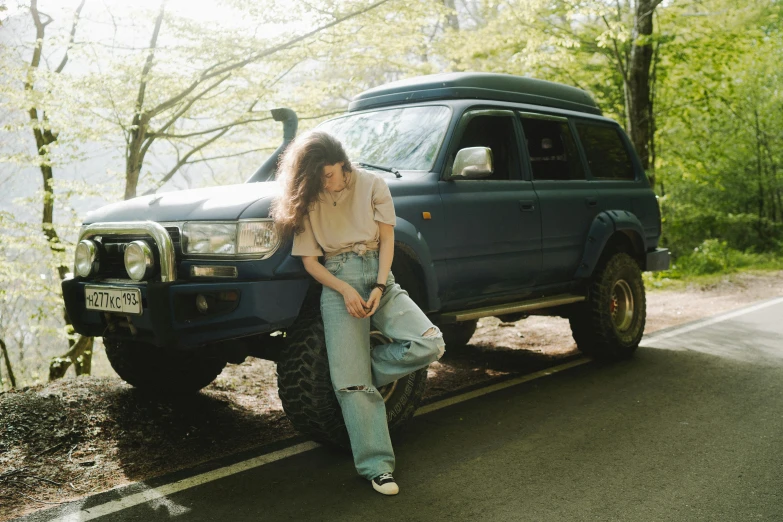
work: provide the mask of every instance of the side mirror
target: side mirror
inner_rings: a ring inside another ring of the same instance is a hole
[[[493,174],[493,158],[491,149],[486,147],[469,147],[460,149],[456,155],[449,179],[480,179],[485,178]]]

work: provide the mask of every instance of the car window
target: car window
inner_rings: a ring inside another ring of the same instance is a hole
[[[461,149],[469,147],[489,147],[492,151],[494,173],[483,180],[498,180],[519,179],[519,164],[517,143],[512,116],[488,115],[473,116],[465,127],[457,146],[453,151],[453,156]]]
[[[521,117],[525,138],[525,142],[531,162],[533,180],[581,180],[586,178],[584,173],[573,136],[566,121]]]
[[[576,129],[585,152],[592,177],[599,179],[620,179],[631,180],[635,179],[634,168],[627,149],[616,127],[612,127],[584,122],[576,122]]]

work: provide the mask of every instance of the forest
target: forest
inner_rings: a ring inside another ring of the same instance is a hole
[[[64,314],[59,283],[72,272],[74,242],[84,213],[98,206],[154,192],[243,182],[280,143],[280,129],[268,110],[291,106],[300,117],[300,132],[344,111],[352,96],[375,85],[412,76],[454,71],[500,72],[559,82],[588,90],[606,115],[623,124],[658,195],[663,217],[663,244],[674,254],[673,269],[655,277],[678,278],[750,268],[783,268],[783,32],[780,0],[286,0],[189,2],[182,0],[147,0],[129,3],[106,0],[0,0],[0,365],[0,390],[46,382],[74,369],[76,374],[90,374],[94,341],[74,334]]]

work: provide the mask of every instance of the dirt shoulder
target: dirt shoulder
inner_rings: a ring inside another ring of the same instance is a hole
[[[285,417],[276,390],[275,364],[269,361],[250,358],[240,365],[231,365],[205,390],[193,397],[172,399],[147,397],[117,378],[82,377],[0,394],[0,521],[112,488],[190,467],[199,463],[293,436],[296,432]],[[445,393],[505,375],[531,372],[577,353],[566,319],[543,316],[533,316],[514,323],[502,323],[496,318],[482,319],[469,347],[449,350],[442,360],[431,365],[425,398],[431,400]],[[666,327],[725,312],[764,299],[783,296],[783,272],[737,274],[674,289],[648,289],[647,333]]]

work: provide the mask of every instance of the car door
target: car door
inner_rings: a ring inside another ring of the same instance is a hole
[[[543,263],[540,284],[564,283],[572,280],[581,260],[592,221],[599,211],[598,192],[587,179],[568,118],[551,115],[523,112],[518,112],[524,137],[524,149],[532,178],[532,185],[538,197],[541,210],[542,230],[542,249]]]
[[[467,147],[488,147],[492,150],[494,171],[491,176],[481,179],[467,179],[439,180],[439,189],[448,225],[445,239],[444,252],[449,275],[446,292],[452,305],[464,305],[500,296],[520,294],[534,285],[541,266],[541,221],[538,200],[531,182],[521,178],[520,126],[512,110],[482,109],[466,111],[449,146],[449,159],[446,163],[446,172],[450,173],[457,151]]]
[[[654,243],[660,232],[660,215],[656,199],[652,193],[640,164],[633,153],[632,146],[626,135],[617,124],[582,119],[573,120],[586,161],[591,183],[598,193],[600,200],[600,210],[624,210],[632,212],[640,221],[644,229],[644,241]]]

